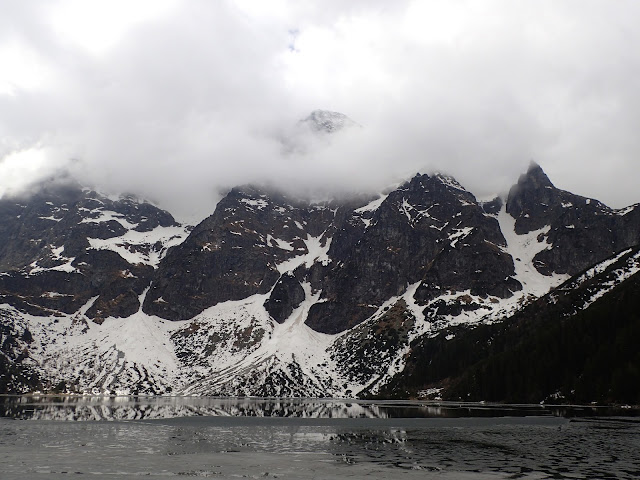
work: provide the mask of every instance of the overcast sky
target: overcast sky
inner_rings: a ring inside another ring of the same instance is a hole
[[[521,0],[443,1],[160,0],[3,0],[0,6],[0,194],[64,166],[82,180],[108,191],[132,191],[148,196],[184,219],[205,216],[224,190],[236,184],[261,181],[278,182],[304,188],[326,185],[339,189],[376,189],[417,172],[447,171],[480,198],[506,191],[533,159],[543,167],[556,186],[620,207],[640,201],[640,28],[640,2],[633,0]],[[340,111],[364,127],[291,153],[281,142],[313,109]]]

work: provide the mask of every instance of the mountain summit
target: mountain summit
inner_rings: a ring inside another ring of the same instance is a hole
[[[532,162],[526,174],[522,175],[509,192],[506,204],[506,212],[515,219],[515,232],[520,235],[537,233],[539,239],[545,239],[548,246],[537,254],[535,259],[536,269],[547,276],[556,273],[573,275],[608,256],[639,243],[640,235],[640,209],[637,205],[619,210],[612,209],[597,200],[573,194],[555,187],[539,165]]]
[[[300,122],[310,127],[313,131],[327,133],[333,133],[358,124],[342,113],[324,110],[313,110],[310,115]]]

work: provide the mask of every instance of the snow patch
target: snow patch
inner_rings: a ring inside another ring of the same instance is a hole
[[[388,194],[381,194],[378,198],[372,201],[366,205],[354,210],[355,213],[373,212],[377,210],[388,196]]]
[[[30,269],[27,275],[39,274],[37,273],[48,271],[59,271],[69,273],[79,272],[77,268],[72,265],[72,263],[75,259],[75,257],[67,257],[63,256],[64,246],[56,247],[54,245],[50,245],[51,253],[51,259],[57,261],[65,262],[60,265],[52,267],[40,267],[37,260],[33,262],[29,265]]]
[[[538,297],[545,294],[551,289],[568,279],[569,275],[554,274],[550,276],[543,275],[535,268],[533,259],[541,251],[548,249],[550,245],[546,242],[546,234],[550,231],[550,226],[546,226],[540,229],[519,236],[515,231],[515,219],[505,211],[507,207],[503,206],[498,215],[500,227],[507,244],[505,251],[513,258],[515,270],[515,277],[523,286],[522,295],[532,295]],[[538,237],[544,237],[542,241],[538,241]]]
[[[322,246],[323,233],[315,238],[308,234],[306,240],[304,240],[307,250],[306,254],[300,255],[292,258],[281,263],[276,266],[277,270],[282,274],[296,269],[301,265],[305,265],[306,268],[310,268],[316,262],[326,266],[331,260],[328,255],[328,253],[332,239],[325,239],[325,244]]]
[[[617,210],[613,211],[616,215],[623,216],[635,210],[640,204],[636,204]]]
[[[139,232],[135,230],[129,230],[123,235],[119,237],[113,237],[108,239],[88,238],[91,248],[98,250],[110,250],[116,252],[129,263],[134,265],[139,263],[152,266],[157,268],[161,260],[166,254],[168,249],[181,243],[188,236],[188,232],[186,228],[182,226],[165,227],[159,226],[148,232]]]
[[[450,245],[453,249],[459,241],[465,238],[470,235],[474,228],[472,227],[465,227],[458,229],[453,229],[448,238],[450,242]]]
[[[139,224],[133,224],[126,220],[122,214],[112,211],[99,209],[95,209],[90,212],[95,213],[97,212],[101,214],[95,218],[83,218],[80,223],[100,223],[107,222],[112,220],[116,221],[121,224],[124,228],[128,229],[132,229],[136,228]]]
[[[270,203],[265,200],[261,199],[246,199],[244,198],[239,201],[249,206],[257,208],[258,210],[262,210],[268,206],[269,204]]]
[[[284,240],[272,237],[269,233],[268,235],[267,233],[266,244],[271,247],[275,243],[278,248],[289,251],[293,251],[294,249],[293,245],[291,243]]]
[[[403,196],[403,198],[402,202],[399,208],[401,213],[405,214],[410,224],[412,222],[412,218],[411,211],[415,209],[414,208]]]

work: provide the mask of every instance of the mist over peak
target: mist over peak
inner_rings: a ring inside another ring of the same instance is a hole
[[[635,200],[639,144],[634,126],[638,124],[637,78],[640,62],[635,56],[619,57],[640,44],[640,37],[634,23],[640,7],[630,1],[612,7],[599,1],[576,9],[564,3],[516,8],[504,0],[482,7],[456,1],[451,9],[434,2],[333,2],[311,5],[286,0],[275,10],[231,2],[187,2],[131,11],[111,2],[96,1],[100,15],[85,15],[73,1],[57,0],[45,8],[40,1],[12,2],[0,20],[0,57],[4,66],[0,81],[0,193],[68,164],[81,183],[100,185],[103,191],[132,191],[156,200],[180,216],[198,217],[195,208],[210,211],[220,197],[218,192],[243,183],[266,182],[303,190],[378,191],[390,182],[422,170],[445,170],[479,198],[505,192],[527,165],[525,159],[537,157],[557,186],[622,207]],[[363,128],[344,128],[354,122]]]
[[[313,110],[310,115],[301,121],[304,124],[308,125],[312,130],[320,132],[333,133],[340,130],[358,125],[358,124],[342,113],[325,110]]]

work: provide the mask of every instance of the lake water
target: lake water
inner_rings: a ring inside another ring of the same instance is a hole
[[[31,479],[177,477],[315,479],[343,478],[416,479],[640,479],[640,418],[635,410],[616,411],[593,408],[544,408],[540,406],[499,406],[413,402],[373,402],[328,400],[226,399],[194,397],[0,397],[0,479]]]

